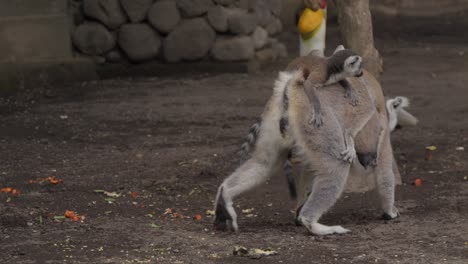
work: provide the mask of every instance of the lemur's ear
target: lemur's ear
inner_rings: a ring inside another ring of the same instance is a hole
[[[345,49],[343,45],[338,45],[334,52],[332,53],[334,54],[339,51],[342,50],[344,50]]]

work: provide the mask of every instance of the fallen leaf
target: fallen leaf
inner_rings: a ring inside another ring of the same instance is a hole
[[[50,183],[55,185],[62,182],[64,180],[60,179],[56,179],[54,176],[50,176],[46,178]]]
[[[53,216],[53,219],[56,220],[63,220],[67,217],[63,216]]]
[[[242,212],[244,214],[250,214],[256,209],[252,208],[248,208],[250,209],[243,209]]]
[[[119,197],[122,195],[116,192],[109,192],[105,191],[103,192],[106,196],[111,197]]]
[[[422,180],[419,178],[418,178],[414,180],[414,185],[417,186],[421,186],[422,184]]]
[[[48,176],[50,177],[42,178],[38,178],[34,180],[29,180],[28,182],[29,184],[36,183],[48,182],[55,185],[60,183],[64,180],[60,179],[58,179],[54,176]]]
[[[133,198],[135,199],[139,197],[139,192],[132,192],[130,193]]]
[[[215,215],[215,211],[213,210],[206,210],[205,212],[206,216],[214,216]]]
[[[163,214],[163,215],[172,214],[173,214],[173,209],[171,208],[167,208]]]
[[[21,192],[16,189],[8,187],[7,187],[5,188],[0,189],[0,192],[5,193],[11,193],[13,195],[18,196],[20,193]]]
[[[429,146],[428,147],[427,145],[426,150],[433,151],[437,150],[437,147],[433,145]]]
[[[108,202],[108,203],[112,203],[116,201],[115,200],[114,198],[105,198],[104,200]]]
[[[73,221],[80,221],[82,223],[84,222],[85,216],[81,216],[79,215],[75,212],[70,210],[66,210],[64,214],[64,217],[69,219]]]
[[[154,224],[156,223],[152,223],[149,225],[153,228],[160,228],[160,225]]]
[[[202,220],[202,216],[199,214],[196,215],[192,218],[197,221],[201,221]]]

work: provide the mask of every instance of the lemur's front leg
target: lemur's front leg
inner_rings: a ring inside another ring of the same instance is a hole
[[[323,85],[318,83],[314,83],[307,79],[304,83],[305,92],[309,100],[313,106],[313,116],[309,122],[309,124],[313,124],[316,128],[319,128],[323,123],[321,111],[321,107],[319,97],[318,99],[317,89],[323,86]]]
[[[357,106],[358,102],[359,102],[358,98],[355,94],[349,83],[346,79],[339,81],[339,83],[345,90],[345,98],[349,98],[352,106]]]
[[[356,153],[353,136],[345,129],[344,137],[345,141],[346,148],[342,153],[341,151],[342,159],[345,161],[352,163],[356,157]]]

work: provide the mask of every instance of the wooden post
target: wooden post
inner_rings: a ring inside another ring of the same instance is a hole
[[[364,61],[364,68],[373,74],[375,78],[379,79],[380,75],[383,70],[383,62],[381,56],[374,46],[373,29],[371,15],[369,8],[369,0],[337,0],[336,4],[338,11],[338,16],[343,43],[345,47],[351,49],[363,57]]]

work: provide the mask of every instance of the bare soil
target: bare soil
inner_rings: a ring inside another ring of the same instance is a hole
[[[22,193],[17,196],[0,192],[0,263],[468,263],[468,72],[468,48],[464,29],[429,31],[427,24],[393,31],[383,23],[376,26],[376,41],[386,63],[382,82],[386,95],[405,95],[412,101],[410,111],[421,120],[418,126],[397,131],[392,137],[396,156],[403,178],[403,185],[398,187],[396,198],[402,217],[392,221],[381,220],[375,194],[343,194],[336,206],[321,220],[325,224],[339,224],[352,230],[350,234],[319,237],[309,235],[304,228],[295,226],[284,177],[274,178],[264,186],[236,201],[241,232],[237,234],[215,231],[205,211],[211,209],[217,186],[238,164],[238,151],[249,126],[260,114],[269,95],[276,74],[288,61],[278,62],[275,66],[257,74],[239,74],[201,75],[105,80],[59,87],[40,96],[3,99],[0,108],[0,188],[13,187]],[[279,255],[253,259],[232,255],[235,245],[257,248],[272,248]],[[63,215],[66,210],[72,210],[86,217],[82,223],[53,218]],[[64,180],[57,185],[28,181],[53,176]],[[436,145],[432,160],[426,160],[425,146]],[[109,197],[94,190],[103,190],[119,193],[121,197]],[[255,208],[250,215],[241,213],[241,209]],[[411,184],[418,178],[422,179],[421,187]],[[179,214],[164,214],[168,207]],[[200,221],[192,219],[197,213],[203,217]]]

